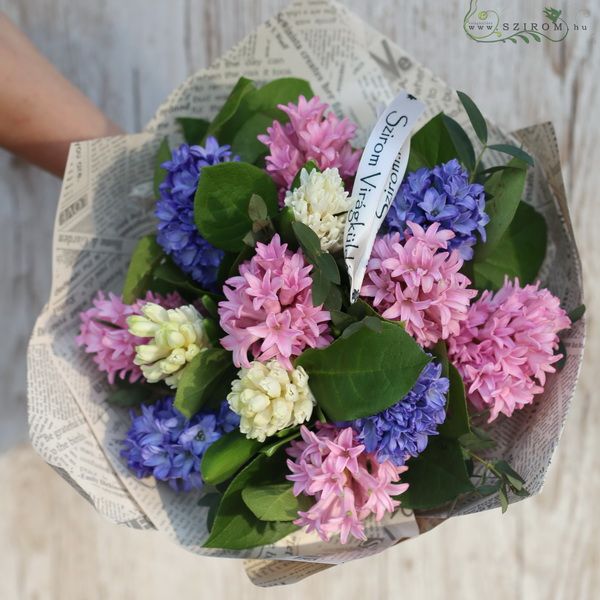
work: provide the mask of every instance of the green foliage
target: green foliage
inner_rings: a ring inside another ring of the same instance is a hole
[[[106,402],[112,406],[124,408],[131,408],[153,402],[154,398],[152,392],[147,385],[140,383],[128,384],[119,385],[116,390],[111,391]]]
[[[490,251],[484,252],[485,245],[481,246],[482,251],[477,250],[471,265],[473,285],[480,290],[487,289],[498,290],[503,284],[506,276],[513,280],[517,276],[522,284],[530,283],[536,280],[546,254],[547,236],[547,228],[545,220],[538,212],[525,202],[520,201],[513,219],[501,238]]]
[[[168,292],[177,291],[184,297],[195,300],[199,297],[208,296],[214,299],[222,298],[222,296],[202,289],[197,283],[179,269],[171,259],[167,257],[165,260],[156,266],[152,273],[152,283],[151,288],[155,291],[161,291]]]
[[[526,176],[526,166],[520,159],[512,159],[506,168],[493,174],[485,184],[486,195],[491,197],[486,203],[486,211],[491,220],[486,227],[486,242],[478,244],[476,248],[476,260],[486,258],[500,240],[512,221],[522,197]]]
[[[237,371],[232,362],[231,353],[221,348],[207,348],[199,353],[184,369],[177,388],[174,406],[185,416],[190,418],[202,409],[205,405],[218,406],[230,390],[230,385],[235,376]]]
[[[571,322],[571,323],[575,323],[581,319],[584,315],[586,311],[586,307],[585,304],[582,304],[577,307],[568,313],[568,316]]]
[[[294,440],[300,436],[300,428],[296,426],[297,427],[291,427],[280,431],[275,434],[274,438],[279,438],[272,442],[264,444],[261,449],[260,452],[268,456],[272,456],[281,448],[288,445],[290,441]]]
[[[443,114],[439,113],[429,121],[411,137],[411,143],[409,159],[407,170],[409,172],[415,171],[422,167],[432,168],[436,165],[450,160],[457,157],[457,152],[443,119]]]
[[[372,415],[389,407],[405,395],[413,386],[422,370],[430,359],[410,336],[398,325],[381,321],[381,332],[376,332],[368,327],[361,327],[347,338],[340,337],[325,349],[306,349],[296,360],[296,365],[303,366],[310,377],[310,386],[318,404],[331,421],[345,421]]]
[[[265,521],[258,519],[245,503],[242,494],[245,489],[263,487],[268,484],[281,483],[281,477],[285,470],[285,453],[279,453],[272,457],[268,457],[263,454],[259,455],[234,478],[226,490],[220,503],[210,535],[203,546],[207,547],[229,549],[245,549],[272,543],[294,531],[299,527],[288,521]]]
[[[208,447],[202,459],[201,470],[203,480],[210,485],[217,485],[228,480],[236,474],[242,466],[246,464],[252,457],[256,455],[263,446],[260,442],[248,438],[236,429],[224,435]]]
[[[522,149],[510,144],[495,144],[487,146],[488,149],[493,150],[504,153],[521,160],[530,166],[534,166],[534,161],[532,157],[526,152]]]
[[[233,136],[249,115],[243,102],[245,97],[257,89],[251,80],[244,77],[239,78],[222,107],[208,127],[206,136],[215,136],[221,144],[231,143]]]
[[[186,143],[190,145],[197,145],[202,142],[208,130],[210,124],[207,120],[196,118],[181,117],[176,119],[181,127]]]
[[[442,118],[449,135],[456,150],[456,155],[468,171],[473,171],[475,164],[475,155],[472,143],[464,130],[459,123],[447,115],[445,113]]]
[[[482,464],[485,468],[484,474],[479,476],[480,482],[475,490],[482,496],[498,493],[502,511],[504,514],[509,507],[509,493],[523,497],[527,497],[529,493],[525,487],[525,481],[505,460],[499,459],[486,459],[479,456],[471,450],[466,450],[472,459]],[[488,477],[492,477],[492,483],[488,483]]]
[[[233,153],[239,156],[246,162],[254,164],[267,154],[268,150],[267,146],[258,140],[258,135],[266,132],[267,128],[272,124],[274,118],[262,113],[256,113],[249,116],[243,124],[242,124],[233,138],[231,144]]]
[[[253,224],[249,214],[249,204],[253,195],[259,195],[266,204],[269,217],[276,215],[278,210],[277,190],[271,178],[262,170],[249,164],[238,162],[228,162],[202,168],[195,199],[194,211],[196,224],[203,237],[215,246],[231,252],[240,252],[244,247],[244,238],[251,229]]]
[[[222,498],[222,495],[217,491],[206,493],[198,500],[198,505],[208,508],[207,515],[207,529],[209,532],[212,528],[216,514]]]
[[[300,187],[300,182],[302,170],[306,170],[309,174],[314,170],[320,171],[317,165],[313,160],[309,160],[298,170],[290,187],[291,191],[299,187]]]
[[[448,400],[446,408],[447,415],[445,420],[438,430],[440,434],[450,439],[458,439],[462,436],[470,432],[470,425],[464,386],[462,379],[457,369],[452,364],[448,364],[448,374],[450,383],[448,395]]]
[[[307,510],[313,504],[314,500],[302,495],[294,496],[293,491],[293,485],[288,482],[284,483],[277,483],[254,487],[247,487],[242,490],[242,498],[247,507],[251,510],[255,517],[263,521],[292,521],[298,518],[298,511],[303,510]]]
[[[122,295],[124,303],[131,304],[143,296],[148,290],[152,281],[153,272],[156,267],[165,256],[162,249],[158,244],[154,235],[148,235],[141,238],[133,251],[123,287]]]
[[[302,250],[305,257],[313,266],[310,274],[312,279],[312,300],[314,306],[318,306],[330,300],[325,307],[335,309],[341,302],[341,293],[338,297],[334,288],[342,282],[338,266],[332,255],[326,252],[322,251],[319,238],[311,228],[300,222],[294,220],[291,224],[291,228]]]
[[[287,121],[287,115],[276,106],[282,103],[297,102],[299,96],[303,95],[308,99],[314,95],[307,81],[290,77],[273,80],[259,88],[250,80],[242,77],[234,87],[224,105],[208,128],[207,135],[215,135],[221,144],[231,144],[233,153],[239,155],[243,161],[257,164],[267,152],[267,147],[257,140],[257,136],[265,132],[275,119],[283,123]]]
[[[466,111],[472,126],[478,138],[484,145],[487,143],[488,133],[486,121],[476,105],[470,97],[465,92],[458,91],[457,93],[462,104]]]
[[[157,198],[160,196],[159,185],[163,182],[166,172],[160,165],[172,158],[169,146],[168,139],[165,137],[159,146],[155,159],[154,166],[153,185],[154,197]]]
[[[409,483],[409,488],[399,498],[403,507],[408,508],[425,510],[440,507],[454,500],[463,494],[471,492],[475,489],[468,475],[461,447],[457,441],[441,436],[430,437],[426,448],[418,457],[410,459],[408,464],[409,469],[402,477],[403,482]]]

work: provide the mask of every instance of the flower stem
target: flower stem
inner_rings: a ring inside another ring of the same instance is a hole
[[[481,161],[482,157],[484,153],[487,149],[488,147],[486,143],[482,148],[478,156],[477,156],[475,164],[469,180],[469,183],[473,183],[475,179],[476,173],[477,175],[477,170]]]

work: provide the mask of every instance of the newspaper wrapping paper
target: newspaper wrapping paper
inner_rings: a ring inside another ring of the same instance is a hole
[[[323,543],[315,536],[296,531],[274,545],[243,551],[224,551],[204,548],[206,509],[197,505],[198,493],[176,494],[166,486],[133,477],[119,457],[120,444],[130,424],[127,412],[107,406],[108,384],[93,362],[75,345],[79,312],[88,307],[97,289],[120,291],[132,250],[139,237],[154,230],[152,193],[153,159],[161,139],[168,134],[172,146],[182,140],[174,119],[181,116],[209,118],[215,114],[240,74],[264,82],[276,77],[292,75],[309,79],[314,90],[341,115],[347,115],[360,126],[356,145],[364,144],[381,105],[389,102],[400,88],[409,91],[427,104],[417,128],[442,109],[468,127],[454,91],[387,39],[360,21],[342,6],[322,0],[301,0],[260,27],[212,66],[192,76],[173,92],[142,133],[72,144],[56,216],[53,247],[53,279],[50,298],[34,327],[28,351],[28,404],[31,441],[38,453],[102,514],[113,522],[143,529],[155,529],[188,550],[203,555],[245,558],[248,576],[259,586],[291,583],[335,564],[374,554],[437,525],[447,517],[485,510],[499,505],[498,497],[461,499],[450,515],[440,511],[417,516],[400,511],[380,524],[370,523],[367,528],[368,541],[341,545]],[[550,123],[524,129],[508,137],[490,124],[491,142],[518,141],[535,157],[536,161],[528,176],[524,198],[545,216],[550,244],[540,278],[569,311],[582,303],[581,268],[569,218],[555,135]],[[496,420],[493,433],[500,443],[495,453],[507,459],[524,478],[531,493],[539,493],[568,411],[581,363],[586,326],[583,319],[561,338],[568,354],[563,371],[549,378],[542,398],[510,419]],[[503,163],[506,157],[490,153],[489,162]]]

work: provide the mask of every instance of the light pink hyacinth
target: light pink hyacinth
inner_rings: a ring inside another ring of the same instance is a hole
[[[350,535],[361,540],[366,540],[363,521],[373,514],[378,522],[387,513],[392,513],[401,503],[393,498],[406,491],[408,484],[398,483],[400,474],[407,470],[407,466],[397,467],[390,461],[379,463],[374,454],[366,452],[364,445],[358,443],[356,435],[351,427],[340,429],[331,425],[317,424],[316,433],[303,426],[301,428],[302,440],[292,441],[286,452],[294,459],[286,462],[291,472],[287,479],[294,482],[293,492],[296,496],[302,493],[315,497],[316,502],[308,511],[300,511],[295,524],[305,527],[307,532],[316,531],[323,541],[328,541],[332,535],[340,533],[340,542],[345,545]]]
[[[163,296],[147,292],[145,298],[137,301],[131,305],[125,304],[120,297],[112,293],[106,294],[99,290],[93,301],[93,306],[80,314],[81,323],[80,332],[76,339],[77,344],[83,347],[87,353],[94,354],[93,360],[97,364],[100,371],[107,373],[109,382],[113,384],[116,376],[123,380],[127,378],[132,383],[143,377],[140,367],[134,364],[135,350],[136,345],[147,343],[148,339],[134,336],[128,332],[127,317],[141,314],[141,308],[147,301],[159,304],[165,308],[175,308],[183,305],[184,301],[178,293],[173,293]]]
[[[468,398],[478,410],[490,409],[490,422],[502,413],[510,417],[515,410],[533,402],[535,394],[542,393],[547,374],[556,371],[552,365],[562,357],[555,353],[559,340],[557,333],[570,326],[570,321],[557,298],[546,289],[540,289],[539,284],[520,287],[518,279],[514,283],[506,280],[502,288],[495,294],[489,291],[484,292],[479,300],[470,307],[466,321],[462,322],[459,335],[450,339],[448,349],[450,358],[461,374],[466,385]]]
[[[300,249],[294,253],[287,249],[287,244],[282,244],[279,236],[275,235],[268,244],[256,243],[256,255],[240,266],[239,275],[229,278],[222,289],[227,299],[219,303],[220,325],[227,334],[221,341],[222,347],[233,352],[233,360],[236,366],[249,367],[248,351],[255,359],[264,362],[277,357],[288,369],[292,368],[290,358],[297,356],[307,347],[320,348],[328,345],[332,339],[328,332],[329,313],[320,306],[313,306],[311,288],[312,280],[309,274],[312,268],[305,260]]]
[[[447,252],[447,242],[455,236],[450,230],[439,230],[439,223],[434,223],[425,230],[415,223],[408,222],[409,229],[405,235],[407,239],[402,241],[399,233],[386,234],[376,240],[368,265],[360,295],[370,299],[374,307],[385,319],[400,320],[405,324],[406,329],[422,346],[427,347],[458,333],[461,321],[466,318],[470,301],[478,292],[468,288],[470,280],[458,271],[464,263],[458,251]]]
[[[313,160],[321,170],[328,168],[337,168],[342,179],[347,180],[355,175],[362,151],[353,149],[350,142],[356,132],[356,126],[347,117],[341,120],[333,113],[324,114],[329,105],[321,102],[316,96],[307,101],[304,96],[299,96],[298,104],[278,105],[289,117],[289,122],[282,125],[276,120],[267,130],[267,134],[259,135],[257,139],[269,147],[270,154],[266,158],[266,168],[282,192],[289,189],[297,173],[306,162]]]

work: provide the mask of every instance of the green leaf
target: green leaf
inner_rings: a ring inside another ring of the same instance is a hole
[[[499,491],[501,484],[499,480],[496,484],[486,484],[478,486],[476,490],[479,494],[483,496],[487,496],[495,493]]]
[[[255,166],[239,162],[228,162],[202,168],[195,197],[194,212],[196,225],[205,239],[217,247],[229,251],[241,251],[244,247],[243,237],[252,229],[252,222],[248,214],[250,200],[253,194],[260,196],[266,204],[269,216],[277,215],[278,208],[277,191],[272,179],[262,170]]]
[[[362,319],[368,316],[380,317],[373,307],[360,298],[352,304],[348,309],[348,314],[352,315],[357,319]]]
[[[492,448],[496,446],[496,442],[483,431],[473,427],[471,432],[461,435],[458,439],[461,446],[466,450],[475,451]]]
[[[152,278],[154,270],[160,262],[165,256],[154,235],[148,235],[141,238],[134,249],[129,265],[124,284],[122,293],[124,303],[131,304],[143,296],[148,291]]]
[[[442,340],[439,340],[430,350],[433,355],[442,366],[442,376],[449,377],[449,362],[446,343]]]
[[[456,150],[458,157],[468,171],[473,171],[475,164],[475,153],[471,141],[466,133],[459,123],[447,115],[444,114],[442,118],[448,132]]]
[[[210,124],[208,120],[197,118],[181,117],[176,119],[181,127],[186,143],[190,145],[196,145],[201,143],[208,130]]]
[[[448,395],[448,401],[446,409],[447,416],[444,422],[438,429],[439,433],[444,436],[451,439],[458,439],[462,436],[470,432],[470,424],[465,393],[464,383],[457,369],[452,364],[448,364],[450,385]]]
[[[207,313],[210,316],[217,321],[219,319],[218,306],[214,299],[210,296],[205,294],[201,298],[201,302]]]
[[[230,93],[227,99],[221,109],[210,124],[206,133],[207,136],[211,135],[216,137],[219,141],[222,144],[231,142],[236,131],[242,124],[248,115],[248,111],[240,110],[243,101],[246,96],[256,90],[254,83],[250,80],[244,77],[240,77]]]
[[[203,480],[210,485],[217,485],[226,481],[238,472],[240,468],[260,451],[262,444],[256,440],[246,438],[245,434],[236,429],[224,435],[208,447],[202,459],[201,470]]]
[[[275,223],[276,229],[280,235],[283,242],[287,243],[291,250],[297,249],[298,245],[297,239],[293,230],[292,225],[295,221],[293,210],[289,207],[284,207],[275,219]]]
[[[257,518],[244,502],[242,495],[244,489],[251,487],[256,487],[275,482],[284,471],[284,464],[285,456],[280,454],[272,457],[268,457],[262,454],[257,457],[235,477],[225,492],[221,502],[209,537],[203,546],[207,547],[229,549],[242,549],[271,544],[299,528],[291,522],[273,521],[263,521]]]
[[[290,441],[299,437],[300,435],[300,431],[298,427],[293,427],[291,432],[285,435],[281,436],[279,435],[285,432],[281,431],[275,435],[281,438],[272,443],[268,444],[262,446],[260,452],[268,456],[272,456],[282,447],[288,445]]]
[[[206,493],[198,500],[198,505],[208,508],[207,517],[207,530],[210,531],[214,523],[215,517],[222,498],[222,495],[218,491]]]
[[[322,252],[316,259],[316,265],[333,284],[339,285],[341,281],[338,266],[333,256],[326,252]]]
[[[330,281],[320,269],[316,267],[313,267],[310,273],[312,280],[311,293],[313,306],[319,306],[325,302],[330,292],[332,286]]]
[[[462,494],[474,491],[474,487],[468,475],[461,448],[457,441],[438,436],[429,438],[427,447],[418,457],[410,459],[408,463],[409,470],[402,475],[402,481],[409,484],[409,489],[399,497],[402,507],[422,510],[440,507],[454,500]]]
[[[238,154],[244,161],[255,164],[267,154],[268,148],[256,137],[265,132],[275,119],[282,123],[288,120],[287,115],[276,106],[284,103],[297,102],[299,96],[304,94],[307,99],[313,96],[310,86],[306,80],[291,78],[280,78],[270,82],[260,88],[245,95],[240,105],[238,112],[232,120],[237,124],[231,143],[234,154]]]
[[[357,318],[338,309],[333,309],[335,310],[330,310],[330,314],[332,322],[335,328],[341,333],[348,327],[357,321]]]
[[[283,122],[288,120],[287,115],[277,107],[277,105],[292,102],[297,103],[300,95],[304,95],[306,99],[310,99],[314,95],[309,83],[304,79],[289,77],[273,79],[248,96],[246,100],[249,110],[254,113],[261,112],[271,117],[271,120],[276,120]]]
[[[494,468],[505,476],[513,487],[518,490],[522,489],[525,481],[506,461],[502,460],[497,460],[492,464],[494,464]]]
[[[503,514],[508,510],[509,502],[506,487],[502,486],[499,491],[499,497],[501,505],[501,509]]]
[[[199,353],[184,369],[177,388],[174,406],[185,416],[190,418],[200,411],[203,406],[208,403],[220,403],[226,396],[230,388],[231,381],[236,376],[236,370],[231,361],[231,354],[222,348],[207,348]]]
[[[263,221],[268,219],[268,210],[267,206],[265,202],[261,197],[256,194],[253,194],[250,199],[248,207],[248,215],[252,221]]]
[[[304,495],[294,496],[293,491],[293,485],[289,483],[276,483],[257,487],[247,487],[242,490],[242,497],[245,504],[257,518],[263,521],[292,521],[298,518],[298,511],[303,511],[308,509],[315,501]]]
[[[519,159],[531,166],[535,165],[534,164],[534,159],[526,152],[522,149],[516,146],[508,144],[496,144],[488,146],[488,149],[493,150],[504,153]]]
[[[198,297],[208,296],[214,299],[223,298],[219,295],[205,290],[199,286],[188,276],[181,271],[173,262],[169,257],[164,262],[158,265],[152,274],[153,283],[158,284],[165,290],[173,291],[177,291],[184,296],[193,297],[194,299]]]
[[[128,408],[136,407],[148,402],[150,396],[148,388],[144,385],[133,384],[125,387],[121,387],[111,392],[107,398],[107,403],[113,406]]]
[[[493,197],[486,202],[486,212],[491,220],[486,227],[486,242],[478,244],[476,250],[476,259],[482,259],[489,255],[495,246],[500,240],[512,221],[522,197],[526,178],[526,169],[523,162],[518,159],[512,159],[508,164],[507,168],[492,175],[485,185],[485,192]]]
[[[266,132],[266,129],[273,123],[273,118],[268,115],[261,113],[256,113],[247,118],[235,134],[231,143],[232,151],[234,155],[238,155],[243,161],[254,164],[267,154],[268,150],[267,146],[258,140],[256,136]]]
[[[401,399],[413,386],[421,372],[430,359],[405,330],[394,323],[382,322],[380,334],[364,326],[347,338],[339,338],[326,348],[305,350],[296,360],[296,364],[304,367],[309,376],[309,384],[318,404],[331,421],[343,421],[366,417],[382,411]]]
[[[409,159],[407,171],[411,172],[423,167],[433,168],[436,165],[450,160],[457,157],[457,152],[443,120],[443,114],[439,113],[429,121],[411,137],[411,143]]]
[[[316,233],[309,227],[300,221],[294,221],[291,225],[294,233],[307,259],[313,264],[317,264],[318,259],[321,254],[321,249],[320,240]]]
[[[342,294],[341,293],[340,288],[335,285],[331,285],[327,296],[324,304],[325,308],[329,311],[338,311],[341,309],[343,302]]]
[[[165,178],[166,172],[161,166],[164,162],[170,161],[172,157],[167,137],[165,137],[159,146],[155,159],[154,166],[153,185],[154,197],[158,198],[160,195],[159,187]]]
[[[506,276],[513,280],[517,276],[522,284],[530,283],[535,281],[545,257],[547,241],[547,228],[545,220],[538,212],[525,202],[521,201],[513,219],[503,236],[492,251],[486,254],[477,249],[471,266],[473,270],[473,285],[480,290],[489,289],[498,290],[503,284]]]
[[[241,78],[232,91],[224,106],[211,125],[208,134],[216,136],[220,143],[231,143],[234,151],[240,154],[245,161],[255,162],[266,153],[267,148],[256,139],[257,135],[266,131],[267,127],[272,124],[273,120],[277,120],[282,123],[288,120],[287,115],[276,106],[281,103],[297,102],[299,95],[304,95],[308,99],[314,95],[307,81],[295,78],[281,78],[270,81],[259,89],[248,79]]]
[[[290,187],[290,190],[293,190],[301,186],[301,174],[304,169],[309,173],[315,170],[319,171],[317,164],[313,160],[309,160],[298,170]]]
[[[584,315],[586,311],[586,307],[585,304],[582,304],[577,307],[568,313],[568,317],[573,325],[573,323],[575,323],[581,319]]]
[[[487,143],[488,134],[487,125],[485,119],[476,105],[470,97],[465,92],[458,91],[457,93],[462,104],[466,111],[472,126],[478,138],[483,144]]]

